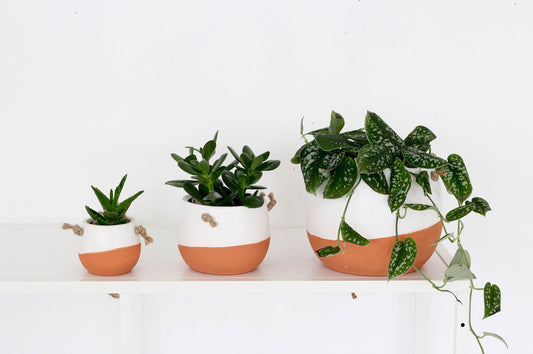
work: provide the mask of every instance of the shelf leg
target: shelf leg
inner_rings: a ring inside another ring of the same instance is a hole
[[[427,353],[426,348],[427,328],[429,327],[428,322],[428,295],[424,293],[415,293],[415,307],[414,340],[414,347],[413,354],[423,354]]]
[[[120,298],[121,335],[121,354],[141,354],[140,318],[141,314],[141,309],[140,294],[121,293]]]
[[[454,340],[454,354],[468,354],[468,340],[470,333],[469,334],[468,319],[469,296],[469,292],[466,290],[456,292],[457,297],[461,300],[462,304],[455,302],[455,317]]]

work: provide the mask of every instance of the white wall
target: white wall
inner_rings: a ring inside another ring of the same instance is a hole
[[[0,223],[56,223],[84,218],[84,204],[97,205],[89,185],[112,188],[124,173],[130,174],[125,193],[146,190],[131,210],[145,224],[175,224],[179,192],[163,184],[166,180],[183,177],[168,155],[172,152],[182,153],[184,145],[200,145],[220,129],[221,146],[250,144],[256,151],[268,150],[283,163],[279,170],[266,176],[264,182],[276,193],[279,203],[272,221],[275,226],[302,226],[304,188],[298,169],[287,161],[300,143],[298,134],[299,120],[303,115],[310,130],[327,124],[331,108],[343,114],[352,128],[362,127],[365,110],[376,111],[404,136],[417,124],[429,125],[439,138],[433,149],[443,155],[457,151],[467,160],[476,194],[487,198],[494,210],[484,219],[473,215],[465,228],[465,240],[481,283],[488,280],[502,285],[503,313],[478,325],[481,329],[498,331],[509,340],[512,353],[525,353],[533,312],[525,294],[532,288],[518,277],[531,268],[528,228],[532,147],[530,141],[533,46],[532,3],[523,0],[495,1],[253,1],[6,1],[0,3],[0,138],[1,184]],[[500,344],[487,340],[488,353],[503,353]],[[164,305],[179,299],[164,298]],[[152,319],[165,322],[163,314]]]

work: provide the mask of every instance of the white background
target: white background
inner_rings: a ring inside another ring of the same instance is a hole
[[[220,129],[220,147],[249,145],[258,152],[270,150],[273,158],[282,159],[282,166],[261,181],[275,191],[279,204],[271,216],[274,227],[303,227],[304,186],[298,168],[288,161],[299,145],[299,121],[302,115],[309,130],[327,125],[332,108],[345,116],[349,129],[362,127],[366,110],[375,111],[404,137],[417,124],[429,125],[438,138],[432,149],[439,154],[460,153],[468,164],[475,194],[486,198],[494,209],[484,218],[477,215],[467,218],[464,238],[481,284],[489,280],[502,286],[503,313],[477,324],[478,328],[500,333],[509,341],[512,353],[525,353],[529,350],[532,310],[528,275],[531,268],[529,214],[531,167],[531,138],[533,63],[533,5],[526,1],[289,1],[3,1],[0,5],[0,159],[2,163],[0,211],[0,223],[46,223],[75,222],[84,218],[84,205],[98,204],[89,187],[113,188],[124,173],[130,174],[124,193],[145,192],[133,205],[130,213],[145,224],[176,224],[179,191],[163,184],[166,180],[184,177],[170,158],[170,152],[185,153],[184,145],[199,146]],[[59,325],[77,301],[46,296],[27,298],[3,295],[0,339],[12,352],[31,353],[46,347],[55,353],[69,353],[82,340],[78,328]],[[170,353],[189,342],[179,342],[176,332],[191,331],[190,338],[226,335],[218,327],[241,332],[240,320],[247,317],[256,300],[246,296],[218,299],[214,306],[240,308],[224,323],[224,315],[209,317],[210,325],[186,327],[177,320],[180,316],[194,322],[194,311],[206,311],[202,305],[175,307],[196,298],[175,296],[147,299],[147,323],[154,324],[146,332],[153,352]],[[263,316],[276,311],[277,320],[268,325],[244,328],[244,343],[257,343],[256,352],[318,350],[323,347],[311,344],[321,337],[312,330],[319,298],[287,294],[286,298],[264,302]],[[370,339],[357,349],[352,348],[353,328],[365,331],[364,321],[394,323],[405,336],[410,333],[409,311],[403,316],[391,305],[413,307],[409,297],[391,300],[384,295],[369,302],[365,316],[359,317],[341,300],[338,311],[347,315],[332,316],[331,327],[323,325],[325,338],[334,339],[339,352],[381,353],[405,353],[402,339],[389,331],[374,336],[381,326],[364,335],[390,347],[373,351]],[[42,308],[56,308],[48,323],[38,323],[31,319]],[[309,330],[288,341],[282,335],[301,323]],[[485,343],[489,353],[504,353],[503,346],[489,338]],[[441,305],[436,298],[434,318],[445,317],[452,307]],[[443,331],[441,339],[431,338],[440,348],[451,340],[451,332]],[[110,352],[117,348],[112,339],[91,340],[96,349],[107,340]],[[200,351],[222,347],[204,338]],[[36,338],[34,345],[16,346],[29,334]],[[60,338],[45,335],[46,329],[63,332]],[[20,317],[29,319],[27,326],[12,325]]]

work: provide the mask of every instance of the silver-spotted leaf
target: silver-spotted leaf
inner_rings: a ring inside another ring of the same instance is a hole
[[[420,211],[427,210],[433,208],[433,206],[424,204],[420,204],[408,203],[404,205],[405,207],[413,210]]]
[[[327,183],[323,194],[324,198],[331,199],[339,198],[347,194],[351,190],[355,183],[357,179],[357,166],[355,162],[352,158],[348,157],[344,157],[340,163],[335,169],[331,171],[329,180]]]
[[[339,149],[354,147],[358,145],[350,140],[346,137],[342,135],[319,134],[315,138],[315,140],[322,150],[329,151]]]
[[[383,172],[381,171],[376,173],[370,174],[361,174],[361,177],[366,184],[372,189],[376,192],[381,194],[388,195],[389,193],[389,188],[387,180]]]
[[[365,129],[368,140],[373,145],[385,147],[388,152],[392,153],[393,157],[400,154],[401,149],[404,145],[403,141],[390,126],[389,126],[376,114],[368,111],[365,120]]]
[[[474,206],[474,210],[473,211],[484,216],[485,216],[487,212],[491,210],[490,206],[487,201],[482,198],[478,197],[474,197],[471,202]]]
[[[402,149],[402,152],[405,159],[410,165],[415,167],[431,169],[440,168],[448,164],[446,160],[432,155],[428,153],[406,147],[406,148]]]
[[[448,165],[444,166],[444,174],[440,176],[448,192],[455,196],[455,197],[461,204],[472,194],[472,187],[466,167],[461,157],[455,153],[448,156]]]
[[[453,221],[460,219],[468,214],[473,211],[475,207],[471,202],[470,204],[466,204],[453,209],[446,214],[446,221],[450,222]]]
[[[330,124],[328,130],[329,134],[336,135],[338,135],[344,126],[345,122],[343,117],[338,113],[334,111],[331,112],[331,117]]]
[[[301,152],[301,169],[306,189],[308,193],[316,194],[316,189],[325,182],[329,175],[328,171],[321,168],[323,161],[328,154],[320,148],[317,143],[313,141],[306,146]]]
[[[413,239],[408,237],[403,241],[398,241],[394,244],[389,264],[388,271],[388,281],[407,272],[413,265],[416,258],[417,252],[417,247],[416,243]]]
[[[380,172],[389,167],[394,157],[384,146],[377,146],[368,144],[362,147],[360,150],[356,160],[359,171],[362,174],[370,174]]]
[[[370,241],[356,231],[349,225],[346,222],[342,221],[340,227],[342,237],[344,241],[355,244],[360,246],[364,246],[370,243]]]
[[[352,140],[356,143],[360,145],[364,145],[369,144],[366,134],[363,129],[357,129],[359,130],[350,131],[342,133],[341,135],[347,137]]]
[[[432,194],[430,181],[429,179],[429,175],[427,171],[422,171],[416,176],[415,180],[418,185],[421,186],[425,194]]]
[[[501,311],[501,292],[499,288],[496,284],[492,284],[489,282],[487,282],[484,287],[484,319],[492,315]]]
[[[330,151],[323,155],[323,159],[318,163],[318,167],[321,169],[329,171],[337,167],[341,162],[344,158],[345,154],[345,150],[338,150],[336,151]]]
[[[404,141],[406,146],[420,150],[424,152],[428,151],[430,146],[430,142],[437,138],[431,130],[424,126],[417,126],[406,138]]]
[[[320,257],[326,257],[335,255],[339,253],[340,251],[340,247],[336,246],[326,246],[322,248],[315,251],[318,255]]]
[[[411,177],[409,173],[406,169],[403,163],[400,159],[396,157],[392,166],[391,167],[391,173],[390,192],[388,200],[388,204],[392,213],[398,209],[402,206],[405,201],[408,192],[411,186]]]

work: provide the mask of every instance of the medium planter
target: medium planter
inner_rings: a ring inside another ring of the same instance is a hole
[[[144,237],[147,244],[153,241],[146,233],[146,230],[141,226],[135,226],[135,220],[131,218],[129,222],[125,224],[115,225],[101,225],[90,223],[91,219],[84,220],[82,227],[77,225],[73,226],[66,224],[63,225],[63,229],[72,228],[75,233],[80,236],[79,241],[79,258],[82,264],[88,272],[98,275],[119,275],[129,273],[137,263],[139,259],[141,251],[140,234]]]
[[[345,242],[346,253],[328,257],[317,257],[328,267],[337,271],[352,274],[374,276],[387,276],[390,257],[396,238],[395,223],[396,219],[389,209],[387,202],[388,196],[376,193],[362,181],[355,191],[346,214],[346,222],[371,242],[365,246],[360,246]],[[336,246],[339,222],[345,206],[346,198],[332,199],[325,199],[321,197],[307,194],[306,207],[306,225],[309,241],[314,251],[326,246]],[[431,245],[440,238],[442,227],[439,217],[433,209],[422,211],[407,210],[406,218],[399,220],[398,231],[400,240],[410,237],[416,241],[418,252],[414,264],[417,268],[422,267],[429,259],[436,249],[436,245]],[[422,189],[413,181],[406,203],[428,204],[428,200],[424,195]],[[431,185],[433,190],[432,199],[438,203],[440,199],[440,190],[438,184],[432,181]],[[412,267],[409,272],[415,271]]]
[[[186,196],[183,200],[178,226],[178,245],[181,256],[188,266],[194,270],[204,273],[225,275],[246,273],[256,269],[263,260],[267,252],[270,241],[269,216],[266,204],[259,208],[249,208],[242,206],[209,206],[197,204],[190,202],[190,197]]]

